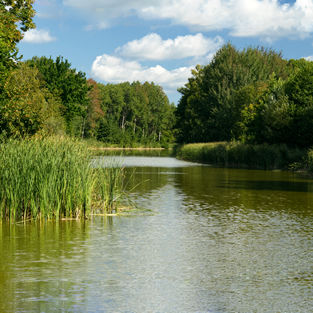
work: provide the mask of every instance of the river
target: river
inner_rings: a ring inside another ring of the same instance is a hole
[[[126,167],[130,200],[139,208],[148,209],[128,217],[95,217],[86,221],[70,221],[5,224],[0,224],[0,312],[149,312],[180,313],[281,312],[300,313],[313,312],[313,181],[288,172],[214,168],[180,161],[167,157],[140,157],[124,156],[117,161]],[[99,157],[100,163],[107,159]]]

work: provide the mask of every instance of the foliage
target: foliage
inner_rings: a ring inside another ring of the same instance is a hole
[[[194,142],[238,139],[241,134],[241,130],[239,126],[243,104],[238,94],[243,92],[243,88],[257,84],[267,81],[273,72],[279,77],[283,78],[288,76],[287,61],[283,60],[280,55],[271,50],[266,50],[262,48],[255,49],[249,48],[240,52],[235,49],[232,45],[227,44],[218,51],[210,64],[202,67],[198,66],[195,71],[192,72],[193,76],[184,87],[179,90],[182,94],[176,112],[177,118],[178,138],[178,142]]]
[[[300,68],[294,71],[287,80],[278,79],[274,76],[267,82],[267,86],[257,95],[249,105],[246,105],[242,111],[242,120],[241,124],[244,141],[255,143],[268,143],[272,144],[279,143],[285,143],[292,146],[309,147],[313,145],[313,64],[303,60],[300,64]]]
[[[101,94],[101,107],[104,114],[98,121],[97,139],[109,143],[118,144],[124,146],[130,146],[138,143],[165,146],[174,139],[172,130],[174,122],[174,105],[169,104],[168,99],[161,87],[153,84],[147,83],[142,84],[138,82],[131,83],[125,83],[114,85],[110,84],[106,85],[98,84]]]
[[[246,143],[263,144],[285,144],[304,148],[313,146],[313,62],[302,59],[285,61],[279,53],[261,48],[238,51],[228,43],[218,51],[210,64],[206,66],[197,66],[187,84],[179,90],[183,94],[176,110],[177,124],[177,139],[178,143],[191,142],[222,141],[239,140]]]
[[[88,93],[88,97],[90,100],[89,105],[87,109],[87,114],[85,132],[86,137],[96,137],[97,133],[96,131],[97,129],[97,125],[99,121],[104,115],[104,113],[101,107],[101,100],[100,89],[97,83],[97,82],[92,79],[88,79],[87,83],[90,88]]]
[[[95,210],[106,211],[116,207],[116,200],[120,186],[116,184],[117,181],[122,183],[122,170],[117,167],[114,179],[110,179],[110,169],[97,169],[90,166],[91,155],[86,145],[76,141],[58,137],[45,138],[39,137],[22,141],[10,140],[0,144],[0,218],[5,218],[15,220],[33,218],[59,218],[66,217],[71,218],[86,217]],[[114,195],[113,200],[110,195]]]
[[[23,33],[35,26],[32,20],[35,13],[33,9],[33,0],[16,1],[0,0],[0,136],[7,136],[22,137],[39,133],[47,135],[63,134],[65,127],[67,135],[84,138],[93,137],[108,143],[115,143],[123,146],[141,143],[151,145],[167,145],[174,140],[172,128],[174,123],[174,106],[170,105],[167,97],[161,87],[149,83],[141,84],[139,82],[105,86],[92,80],[87,81],[85,73],[73,69],[69,61],[60,56],[55,59],[44,57],[34,57],[24,63],[18,61],[18,51],[16,45],[23,37]]]
[[[35,27],[35,26],[32,20],[34,16],[35,12],[32,6],[34,1],[34,0],[15,1],[9,0],[1,0],[0,3],[0,90],[4,83],[7,74],[10,68],[14,66],[15,62],[18,58],[18,50],[16,46],[19,41],[23,38],[23,33],[30,29]]]
[[[291,144],[296,144],[303,147],[309,147],[313,145],[313,62],[306,62],[294,76],[293,74],[286,83],[286,96],[288,97],[290,104],[294,108],[291,115],[292,119],[292,130],[289,134],[289,140]]]
[[[89,102],[88,94],[90,87],[89,87],[84,73],[75,71],[77,69],[72,69],[70,63],[62,57],[57,57],[55,61],[51,58],[41,57],[42,58],[34,57],[26,63],[29,65],[37,68],[46,87],[50,93],[59,98],[62,104],[60,113],[66,121],[67,133],[71,135],[82,136],[84,134]]]
[[[306,151],[295,148],[289,148],[285,145],[271,145],[265,144],[259,145],[245,144],[238,142],[218,142],[214,143],[192,144],[183,145],[177,148],[176,153],[177,157],[190,161],[207,163],[221,166],[246,168],[265,169],[289,168],[289,165],[303,159],[306,155]]]
[[[38,78],[38,70],[30,68],[24,64],[20,64],[17,69],[13,70],[8,76],[4,86],[4,93],[5,99],[0,106],[0,132],[4,133],[8,136],[20,137],[22,136],[35,134],[42,126],[44,119],[44,111],[47,104],[44,93],[40,88],[40,82]]]

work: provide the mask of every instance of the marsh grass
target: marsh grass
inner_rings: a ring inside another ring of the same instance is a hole
[[[111,164],[113,165],[103,168],[97,168],[96,171],[97,181],[95,194],[96,198],[95,204],[96,211],[108,214],[116,213],[120,207],[120,203],[121,199],[124,194],[124,183],[125,179],[124,172],[124,168],[123,168],[117,164]]]
[[[311,149],[308,151],[307,160],[307,167],[310,172],[313,172],[313,149]]]
[[[177,157],[185,160],[213,164],[220,166],[243,168],[268,169],[287,169],[289,165],[303,160],[306,155],[306,151],[295,148],[290,148],[283,144],[281,145],[272,145],[264,144],[258,145],[246,144],[238,142],[217,142],[215,143],[210,143],[188,144],[178,147],[176,151]],[[312,154],[312,161],[313,159],[313,152]]]
[[[110,211],[115,207],[119,189],[123,179],[123,172],[122,168],[110,169],[99,169],[90,167],[91,153],[86,145],[77,141],[65,138],[39,138],[19,141],[15,140],[10,140],[4,143],[0,143],[0,217],[12,220],[24,220],[40,218],[52,219],[57,218],[74,218],[85,217],[93,212],[95,198],[98,202],[97,210]]]

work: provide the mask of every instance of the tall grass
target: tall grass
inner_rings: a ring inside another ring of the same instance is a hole
[[[94,211],[99,212],[104,212],[110,214],[114,212],[117,212],[119,207],[121,198],[124,194],[124,168],[113,162],[106,167],[98,167],[96,170],[97,183],[96,186],[96,191],[94,194],[96,198],[94,202]]]
[[[113,207],[114,198],[109,198],[109,189],[116,191],[117,181],[116,177],[107,183],[111,176],[110,171],[105,169],[98,170],[90,166],[91,154],[86,145],[74,140],[63,138],[41,138],[18,141],[12,140],[0,144],[0,217],[14,220],[36,218],[73,218],[84,217],[91,213],[93,206],[94,199],[100,199],[102,204],[101,209],[106,210],[108,206]]]
[[[229,167],[265,169],[286,169],[293,163],[302,161],[306,155],[306,151],[295,148],[290,148],[283,144],[279,145],[270,145],[266,144],[258,145],[245,144],[237,142],[218,142],[214,143],[187,144],[176,148],[176,156],[185,160],[212,164]]]
[[[308,151],[307,160],[307,167],[310,172],[313,172],[313,149],[311,149]]]

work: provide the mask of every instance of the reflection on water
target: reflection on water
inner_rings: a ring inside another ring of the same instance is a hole
[[[166,168],[176,168],[196,166],[200,166],[200,164],[188,162],[169,157],[158,157],[150,156],[152,157],[134,156],[104,156],[93,159],[93,166],[98,167],[102,167],[115,166],[117,165],[123,167],[145,167]]]
[[[156,214],[150,216],[98,218],[83,222],[76,221],[53,223],[0,225],[0,312],[208,312],[312,312],[313,299],[313,218],[313,181],[299,178],[290,173],[223,169],[194,166],[174,166],[156,167],[154,162],[151,167],[140,167],[134,172],[130,167],[129,190],[136,186],[130,197],[139,205],[153,210]]]

